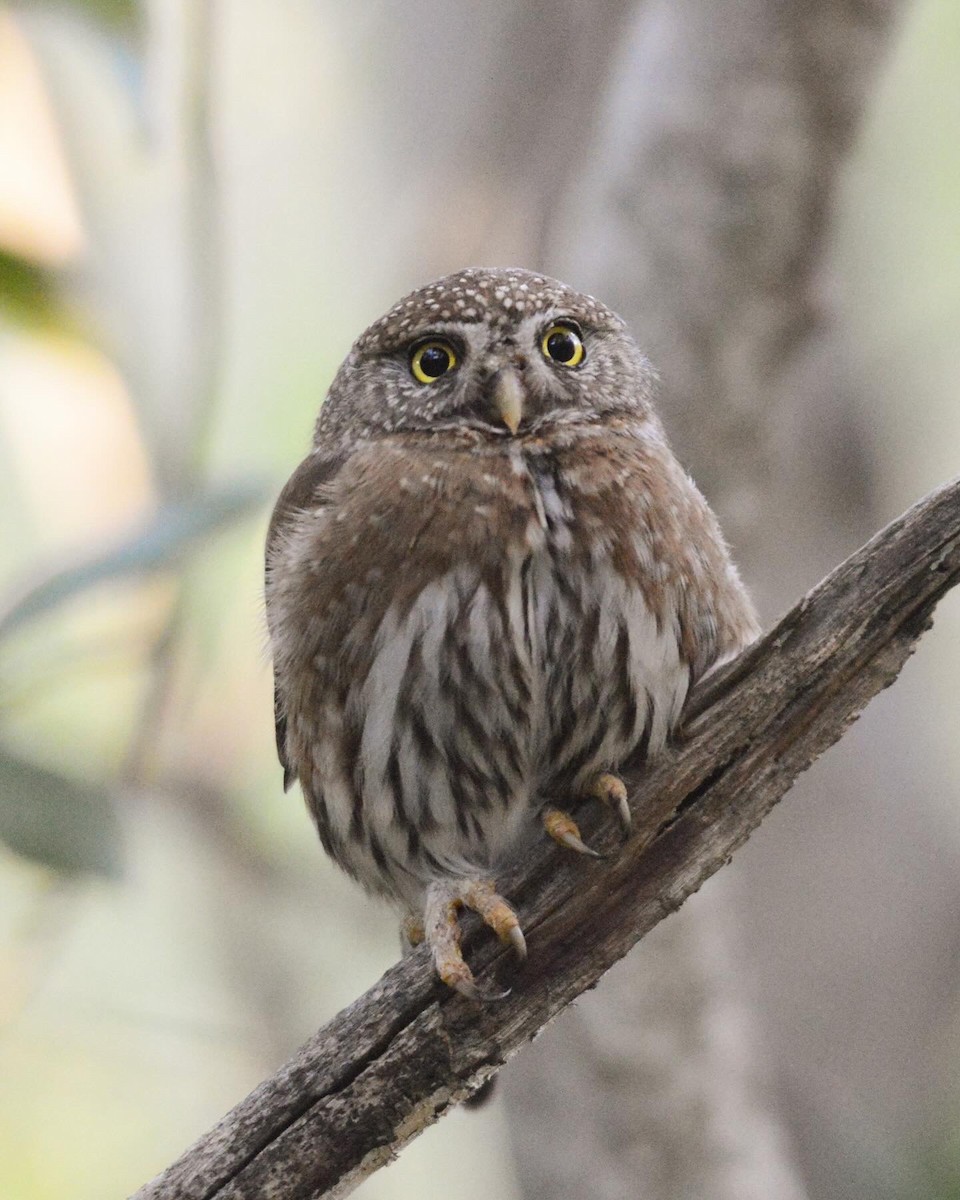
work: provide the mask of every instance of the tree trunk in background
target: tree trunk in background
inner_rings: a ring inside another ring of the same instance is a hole
[[[788,1141],[758,1067],[752,1018],[728,967],[736,957],[729,943],[729,913],[719,879],[662,924],[604,978],[596,992],[587,995],[508,1068],[503,1077],[520,1180],[526,1197],[556,1200],[625,1200],[632,1197],[654,1200],[805,1200]]]
[[[746,1018],[751,1003],[762,1010],[770,1063],[811,1197],[900,1195],[909,1184],[909,1165],[896,1159],[911,1133],[929,1076],[923,1037],[943,1013],[942,974],[936,968],[950,925],[930,918],[956,901],[956,865],[928,830],[929,809],[902,805],[907,773],[893,761],[912,722],[896,692],[759,836],[727,886],[673,919],[506,1074],[505,1085],[522,1180],[528,1197],[800,1197],[791,1155],[756,1076],[757,1031]],[[637,6],[629,40],[621,46],[599,138],[539,265],[600,296],[625,316],[664,376],[662,410],[679,452],[716,506],[767,618],[867,535],[873,525],[867,447],[858,428],[823,253],[839,169],[847,155],[902,5],[649,0]],[[877,829],[876,844],[866,846],[850,833],[859,824]],[[844,903],[831,909],[823,897],[846,877]],[[739,923],[741,937],[722,933],[719,909]]]

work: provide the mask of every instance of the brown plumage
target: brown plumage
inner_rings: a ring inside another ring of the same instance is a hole
[[[651,403],[652,371],[618,317],[596,301],[552,280],[523,271],[470,269],[432,284],[404,299],[360,337],[338,373],[318,418],[312,451],[285,486],[271,521],[267,551],[267,612],[275,665],[277,742],[286,780],[299,779],[327,853],[368,888],[402,904],[411,941],[426,935],[442,978],[469,996],[477,992],[457,947],[456,908],[467,904],[522,953],[523,940],[515,915],[494,889],[497,871],[539,828],[582,850],[576,825],[552,804],[591,793],[629,820],[617,770],[624,761],[657,753],[674,727],[691,683],[756,636],[756,620],[711,511],[670,451]]]

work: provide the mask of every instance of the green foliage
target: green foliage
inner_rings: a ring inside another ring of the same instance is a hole
[[[35,585],[6,612],[0,614],[0,639],[31,619],[57,607],[67,600],[94,585],[178,565],[187,553],[205,538],[251,512],[263,501],[264,489],[253,483],[226,487],[181,503],[164,506],[148,524],[111,548],[95,554],[73,566],[55,571]]]
[[[34,326],[48,327],[63,324],[64,313],[52,276],[48,271],[6,251],[0,249],[0,313],[19,323]]]
[[[89,13],[103,25],[117,31],[126,33],[134,29],[138,21],[140,5],[134,0],[72,0],[71,7]]]
[[[63,874],[85,873],[115,876],[119,873],[120,853],[119,824],[112,800],[106,789],[87,786],[16,755],[0,745],[0,839],[15,852]]]

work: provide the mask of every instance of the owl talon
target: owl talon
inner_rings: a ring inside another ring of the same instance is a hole
[[[590,847],[582,840],[578,826],[568,814],[556,809],[547,809],[542,814],[542,822],[549,836],[559,843],[579,853],[600,859],[605,856]]]
[[[620,777],[612,773],[604,772],[595,777],[586,788],[585,795],[599,801],[612,810],[618,821],[624,836],[628,835],[632,824],[632,817],[629,806],[626,786]]]
[[[598,859],[602,859],[606,856],[592,848],[582,841],[582,839],[571,833],[564,833],[557,836],[558,842],[571,849],[579,853]]]
[[[461,952],[458,911],[463,906],[477,913],[503,943],[509,945],[518,959],[526,958],[526,943],[516,915],[511,907],[496,891],[492,882],[480,880],[445,880],[433,882],[428,889],[423,925],[424,938],[431,950],[437,974],[444,983],[468,999],[481,1003],[504,1000],[510,993],[510,988],[502,992],[487,991],[479,987]]]
[[[418,946],[424,941],[425,935],[423,922],[413,914],[409,914],[401,921],[400,932],[401,951],[403,957],[407,957]]]
[[[483,1004],[501,1002],[509,997],[511,993],[511,988],[500,991],[491,991],[483,989],[472,979],[462,979],[451,985],[456,992],[472,1002]]]
[[[518,960],[522,961],[526,959],[527,955],[527,950],[525,938],[519,924],[510,929],[508,936],[511,945]]]

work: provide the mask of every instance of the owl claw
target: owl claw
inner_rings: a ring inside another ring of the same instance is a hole
[[[629,834],[632,823],[632,817],[628,801],[627,789],[622,779],[612,773],[604,772],[595,777],[588,786],[585,794],[589,797],[596,799],[612,810],[625,837]]]
[[[502,991],[492,991],[480,988],[472,977],[468,979],[461,979],[451,985],[456,992],[467,999],[476,1003],[492,1003],[501,1002],[509,997],[512,989],[508,988]]]
[[[527,955],[527,950],[525,938],[519,924],[518,924],[509,929],[508,938],[518,960],[522,961],[526,959]]]
[[[407,957],[418,946],[423,942],[425,934],[422,920],[412,914],[408,914],[401,922],[400,933],[401,952],[403,957]]]
[[[567,847],[579,853],[598,859],[603,859],[604,855],[589,846],[579,837],[569,832],[566,832],[556,835],[556,840]]]
[[[516,915],[511,907],[496,891],[491,881],[473,880],[438,880],[429,885],[423,923],[424,939],[430,947],[437,973],[443,982],[466,998],[479,1003],[502,1001],[510,994],[510,988],[503,992],[487,991],[479,986],[463,957],[460,945],[459,908],[466,907],[477,913],[505,945],[509,944],[518,959],[526,958],[526,943]]]
[[[556,809],[547,809],[542,814],[542,819],[545,829],[549,836],[559,843],[579,853],[600,859],[605,856],[590,847],[582,840],[578,826],[568,814]]]

